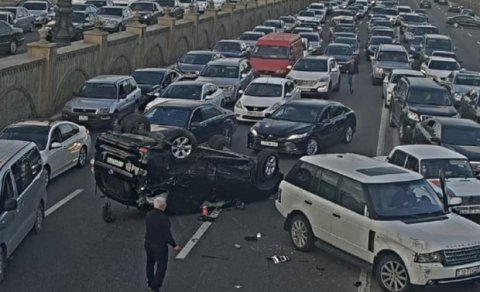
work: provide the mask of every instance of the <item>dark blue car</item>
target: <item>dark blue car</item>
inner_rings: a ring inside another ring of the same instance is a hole
[[[237,40],[221,40],[216,43],[213,49],[214,52],[217,52],[226,57],[237,58],[248,58],[250,54],[250,53],[246,45],[243,41]]]

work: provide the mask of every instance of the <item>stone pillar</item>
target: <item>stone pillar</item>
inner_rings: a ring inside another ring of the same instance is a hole
[[[166,62],[168,64],[172,62],[172,56],[174,56],[172,52],[175,48],[174,47],[174,42],[175,38],[174,38],[176,19],[170,16],[170,9],[166,9],[165,14],[164,16],[158,18],[158,24],[169,28],[169,33],[167,43]]]
[[[137,41],[137,45],[134,68],[140,68],[145,67],[143,66],[148,64],[144,64],[144,56],[146,53],[144,48],[145,36],[147,25],[140,23],[140,15],[138,11],[134,13],[134,22],[127,25],[126,27],[126,31],[137,35],[138,36]]]
[[[212,33],[212,37],[211,42],[209,45],[209,49],[211,49],[210,46],[212,46],[218,39],[218,37],[216,33],[215,34],[217,27],[217,23],[218,11],[215,9],[214,4],[212,0],[207,0],[207,7],[204,14],[205,16],[209,16],[213,17],[213,24],[210,28]],[[227,5],[225,1],[222,7],[222,11],[224,11],[228,5]]]
[[[42,71],[41,89],[38,94],[41,101],[38,105],[38,114],[42,117],[46,117],[56,109],[47,107],[54,104],[53,98],[54,99],[56,94],[56,90],[55,86],[56,82],[55,77],[55,70],[57,50],[57,46],[55,43],[51,43],[46,40],[47,34],[47,30],[43,28],[37,31],[41,37],[39,41],[27,44],[27,54],[32,57],[39,58],[43,58],[45,61]]]
[[[199,37],[198,24],[200,15],[196,12],[196,6],[192,4],[190,7],[189,12],[184,15],[184,19],[193,22],[192,32],[193,40],[192,48],[200,48],[197,44],[201,43],[199,41]]]
[[[99,45],[96,62],[96,75],[100,75],[100,74],[104,73],[103,65],[106,57],[107,51],[107,43],[108,33],[104,31],[100,30],[101,25],[101,21],[97,20],[95,23],[95,29],[89,31],[83,32],[84,38],[84,43],[91,43]]]

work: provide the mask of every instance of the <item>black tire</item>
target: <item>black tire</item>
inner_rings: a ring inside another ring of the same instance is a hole
[[[310,224],[308,220],[305,216],[301,215],[295,215],[290,221],[289,228],[290,238],[293,245],[296,249],[302,251],[306,252],[314,250],[314,246],[315,238]]]
[[[342,143],[347,144],[351,143],[351,142],[353,138],[354,131],[352,125],[348,125],[343,134],[342,141]]]
[[[124,31],[123,25],[121,24],[119,24],[117,28],[117,32],[120,32]]]
[[[39,234],[41,231],[43,226],[43,222],[45,217],[45,212],[43,203],[39,203],[39,205],[37,209],[36,214],[34,225],[32,228],[32,232],[35,234]]]
[[[178,162],[185,162],[190,160],[194,155],[198,144],[195,136],[189,132],[184,132],[184,133],[176,135],[170,140],[170,150],[172,157],[172,159]]]
[[[335,92],[338,92],[340,90],[341,82],[341,74],[338,79],[338,81],[336,87],[334,89]]]
[[[401,143],[405,143],[409,142],[410,139],[411,141],[411,137],[405,133],[405,127],[404,123],[401,122],[399,128],[399,138]]]
[[[9,44],[9,48],[8,50],[9,54],[13,55],[17,53],[18,48],[18,44],[16,40],[12,40],[12,42],[11,40]]]
[[[389,126],[393,128],[397,127],[396,126],[395,122],[393,118],[393,114],[391,109],[390,107],[389,114]]]
[[[88,154],[86,146],[82,146],[82,147],[79,152],[77,163],[76,167],[78,168],[82,168],[86,165]]]
[[[313,155],[317,154],[319,149],[319,145],[318,140],[314,137],[309,137],[307,140],[307,142],[304,153],[306,155]]]
[[[6,261],[7,261],[6,256],[6,252],[4,247],[2,246],[0,246],[0,283],[4,280],[5,276],[5,272],[7,264]]]
[[[378,260],[375,265],[374,270],[375,277],[380,286],[384,291],[393,292],[407,292],[412,290],[412,284],[411,286],[409,275],[404,263],[397,255],[390,254],[383,257]],[[404,283],[401,289],[394,289],[391,282],[396,280],[400,280],[396,283]],[[393,269],[397,274],[394,276],[388,277],[388,275]],[[401,279],[401,277],[406,279],[403,282]],[[390,284],[388,279],[391,279]],[[400,275],[404,275],[403,277]]]
[[[113,212],[110,203],[105,203],[103,207],[102,208],[102,218],[104,222],[108,223],[112,223],[115,219],[113,215]]]
[[[121,124],[121,131],[124,133],[134,133],[149,132],[151,129],[151,125],[149,121],[146,117],[142,115],[137,113],[134,113],[129,115],[122,119]]]
[[[257,170],[256,168],[257,178],[261,181],[267,181],[273,178],[278,174],[279,170],[279,156],[277,152],[271,149],[262,149],[258,154],[256,158],[257,162]]]
[[[209,139],[207,143],[210,148],[217,150],[223,150],[224,148],[228,148],[229,144],[229,139],[226,137],[222,135],[214,135]]]

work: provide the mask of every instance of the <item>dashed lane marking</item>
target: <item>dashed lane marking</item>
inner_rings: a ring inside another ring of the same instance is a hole
[[[467,33],[469,37],[472,37],[472,34],[469,32]]]
[[[47,209],[45,213],[45,217],[49,216],[50,215],[58,209],[67,203],[85,190],[81,189],[77,189],[61,200],[48,209]]]

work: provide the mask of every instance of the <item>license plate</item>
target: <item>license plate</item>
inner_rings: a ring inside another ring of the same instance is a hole
[[[456,277],[462,277],[469,276],[473,275],[480,274],[480,266],[476,266],[474,267],[467,268],[461,269],[457,269],[456,272]]]
[[[82,115],[78,117],[79,119],[79,121],[88,121],[88,116],[84,116]]]
[[[107,157],[106,163],[107,161],[107,163],[118,167],[121,168],[124,166],[124,162],[121,161],[110,157]]]
[[[460,209],[459,212],[461,214],[480,214],[480,209]]]
[[[277,147],[278,147],[278,142],[266,141],[261,141],[260,144],[264,146]]]
[[[248,116],[258,117],[262,117],[263,116],[263,112],[248,112]]]

